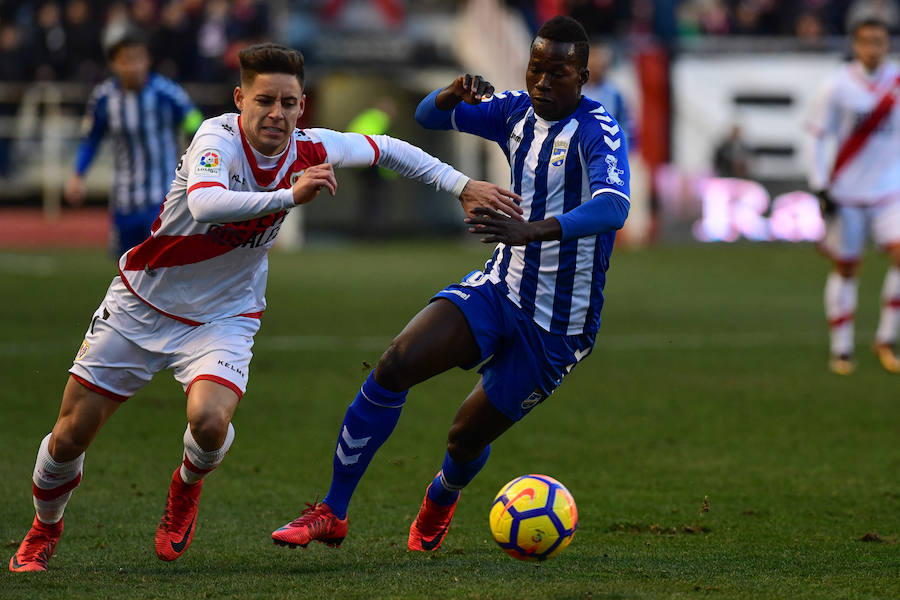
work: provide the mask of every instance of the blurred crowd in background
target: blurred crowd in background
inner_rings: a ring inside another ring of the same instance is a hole
[[[313,22],[315,29],[370,27],[389,30],[403,27],[411,16],[422,12],[452,15],[464,2],[429,0],[414,2],[407,0],[285,0],[277,3],[258,0],[134,0],[130,2],[99,0],[0,0],[0,81],[61,80],[96,82],[105,75],[103,39],[119,25],[132,20],[149,36],[159,72],[182,81],[215,81],[236,68],[236,49],[270,36],[297,43],[299,33],[292,32],[290,23],[305,19]],[[520,12],[533,33],[545,19],[557,14],[569,14],[583,23],[592,37],[653,36],[667,43],[703,36],[787,36],[810,40],[846,33],[847,25],[858,11],[878,11],[895,29],[900,18],[897,0],[506,0],[507,7]],[[281,15],[293,15],[292,19],[280,19]]]

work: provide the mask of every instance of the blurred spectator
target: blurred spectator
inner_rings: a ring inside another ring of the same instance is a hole
[[[740,125],[733,124],[729,134],[716,148],[714,152],[713,162],[714,170],[717,176],[746,179],[749,175],[749,167],[752,151],[743,139],[742,131]]]
[[[87,0],[69,0],[66,6],[65,35],[67,66],[66,73],[69,78],[82,81],[96,81],[100,79],[104,69],[101,42],[101,30],[96,20],[91,17],[91,8]]]
[[[0,25],[0,81],[8,81],[17,82],[27,80],[30,75],[30,69],[22,51],[21,37],[16,27],[11,24]],[[12,141],[8,134],[0,133],[0,178],[5,177],[10,174],[10,150]],[[13,119],[17,109],[15,103],[3,100],[0,104],[0,119]],[[1,131],[12,131],[12,126],[5,126]]]
[[[800,14],[797,19],[795,26],[795,37],[804,42],[812,42],[821,40],[824,34],[824,26],[821,19],[816,12],[809,11]]]
[[[66,73],[67,58],[66,53],[66,36],[61,17],[60,7],[56,2],[50,1],[42,4],[39,8],[36,15],[36,34],[34,42],[34,52],[36,59],[35,78],[41,80],[50,80],[63,77]]]
[[[198,31],[198,60],[194,74],[196,78],[202,81],[214,81],[224,79],[225,72],[222,59],[228,45],[227,30],[229,15],[229,5],[227,0],[209,0],[206,5],[204,15]]]
[[[199,27],[199,18],[189,13],[187,4],[182,0],[172,0],[165,5],[160,15],[159,25],[151,42],[151,51],[157,62],[157,70],[162,74],[172,79],[192,78],[194,70],[194,58],[197,54],[197,31]]]

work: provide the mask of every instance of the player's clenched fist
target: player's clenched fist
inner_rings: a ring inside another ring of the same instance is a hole
[[[293,185],[292,189],[295,205],[301,205],[309,202],[313,200],[322,188],[326,188],[333,197],[336,193],[337,183],[332,166],[329,162],[308,167],[301,175]]]
[[[482,99],[494,94],[494,88],[492,84],[484,79],[479,75],[464,74],[459,76],[448,86],[441,91],[435,99],[435,105],[442,110],[450,110],[463,101],[472,105],[480,103]]]

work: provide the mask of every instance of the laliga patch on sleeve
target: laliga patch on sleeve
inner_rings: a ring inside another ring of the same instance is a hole
[[[206,151],[201,156],[194,169],[194,174],[216,175],[220,174],[221,162],[219,155],[214,151]]]

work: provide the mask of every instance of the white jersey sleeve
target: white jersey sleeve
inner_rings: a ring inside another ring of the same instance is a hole
[[[214,131],[199,132],[185,156],[188,165],[187,202],[191,214],[198,223],[223,223],[241,221],[274,213],[294,206],[293,195],[290,188],[269,192],[231,191],[228,187],[231,176],[240,173],[240,162],[233,141]]]
[[[327,154],[327,162],[336,167],[353,167],[377,165],[394,171],[408,178],[430,185],[434,185],[437,189],[459,197],[469,180],[467,176],[415,146],[404,141],[385,135],[368,136],[356,133],[343,133],[327,129],[316,128],[309,130],[322,142]]]
[[[830,177],[830,168],[833,158],[834,142],[839,124],[838,108],[835,99],[835,78],[830,78],[818,89],[805,124],[806,136],[806,147],[805,152],[808,182],[810,189],[818,191],[824,189],[828,186]]]

